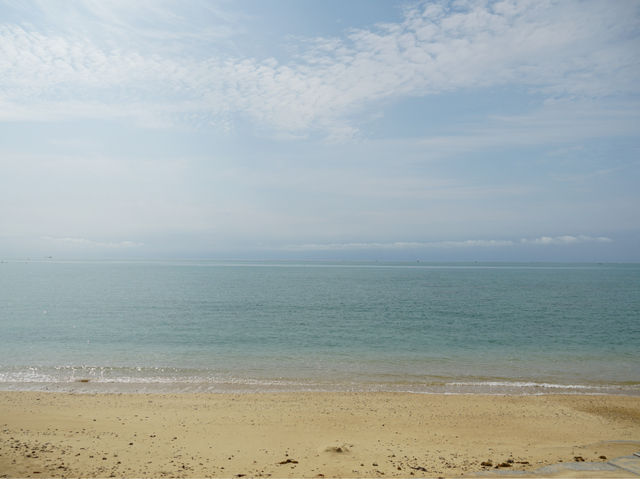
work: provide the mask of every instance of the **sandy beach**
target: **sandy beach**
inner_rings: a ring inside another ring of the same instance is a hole
[[[262,394],[81,394],[22,392],[0,392],[0,477],[368,477],[410,477],[467,476],[490,470],[528,471],[562,461],[600,461],[640,450],[640,398],[617,396],[533,396],[427,395],[395,393],[284,393]]]

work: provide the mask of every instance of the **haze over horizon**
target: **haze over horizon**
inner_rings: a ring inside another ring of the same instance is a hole
[[[0,259],[53,256],[57,258],[176,258],[319,259],[461,261],[640,261],[640,1],[428,1],[424,2],[279,0],[102,2],[90,0],[62,2],[0,0]]]

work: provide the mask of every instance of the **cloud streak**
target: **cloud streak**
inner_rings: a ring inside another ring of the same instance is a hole
[[[559,236],[552,237],[546,236],[530,239],[523,239],[519,242],[523,244],[540,245],[571,245],[589,243],[611,243],[613,240],[607,237],[597,237],[582,235],[575,236],[569,235],[565,235]]]
[[[375,242],[361,243],[357,242],[345,243],[312,244],[290,245],[282,249],[290,251],[329,251],[384,250],[404,250],[438,248],[444,249],[455,248],[500,248],[520,245],[572,245],[588,243],[610,243],[614,241],[607,237],[596,237],[584,235],[573,236],[568,235],[554,237],[544,236],[529,239],[525,238],[518,241],[506,239],[474,239],[459,241],[406,242],[389,242],[385,243]]]

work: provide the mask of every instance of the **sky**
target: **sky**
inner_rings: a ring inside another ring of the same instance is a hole
[[[434,261],[640,261],[640,1],[541,0],[397,2],[370,0],[101,1],[0,0],[0,258],[149,258],[326,259]]]

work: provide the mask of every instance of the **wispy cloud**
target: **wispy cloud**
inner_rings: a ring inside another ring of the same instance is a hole
[[[43,118],[54,120],[64,115],[90,119],[97,106],[102,116],[131,118],[148,126],[165,126],[177,123],[228,125],[241,116],[266,129],[297,135],[318,131],[337,142],[357,135],[358,125],[349,118],[361,109],[387,99],[434,94],[471,88],[513,84],[554,97],[590,98],[639,92],[637,55],[639,4],[631,2],[514,2],[451,4],[427,3],[406,9],[403,21],[348,31],[342,37],[310,39],[293,59],[262,59],[227,56],[204,57],[157,47],[176,35],[183,39],[189,29],[173,4],[156,5],[149,10],[163,27],[151,32],[131,26],[122,6],[86,1],[73,15],[102,19],[96,27],[118,29],[120,42],[114,45],[97,39],[97,34],[52,33],[28,24],[4,24],[0,26],[0,101],[4,121]],[[146,32],[147,42],[143,48],[122,39],[127,31]],[[199,41],[208,42],[219,33],[196,29]],[[45,2],[39,5],[47,15],[52,11]]]
[[[640,104],[609,102],[605,105],[591,100],[564,99],[545,102],[542,106],[525,114],[487,118],[482,125],[458,125],[455,134],[426,137],[415,141],[433,155],[446,156],[483,150],[528,147],[544,144],[548,146],[596,138],[628,136],[632,136],[638,133],[637,125],[640,120]]]
[[[548,236],[542,236],[537,238],[527,239],[521,239],[521,244],[546,245],[571,245],[589,243],[610,243],[614,241],[610,238],[606,237],[596,237],[584,235],[573,236],[571,235],[565,235],[561,236],[552,237]]]
[[[115,242],[109,241],[97,241],[85,238],[71,237],[58,237],[44,236],[43,240],[71,246],[80,247],[107,249],[138,248],[144,246],[144,243],[129,241],[128,240]]]
[[[524,238],[518,241],[507,239],[474,239],[458,241],[407,242],[365,242],[313,244],[289,245],[282,249],[293,251],[338,251],[361,250],[401,250],[435,248],[492,248],[511,247],[521,244],[546,245],[572,245],[584,243],[611,243],[612,239],[605,237],[595,237],[582,235],[576,236],[565,235],[553,237],[544,236],[530,239]]]
[[[371,250],[376,249],[387,250],[400,250],[430,248],[457,248],[480,247],[510,246],[514,244],[511,240],[466,240],[464,241],[448,241],[426,242],[396,242],[382,243],[376,242],[360,243],[356,242],[350,243],[307,244],[297,245],[288,245],[282,249],[291,251],[328,251],[361,250]]]

